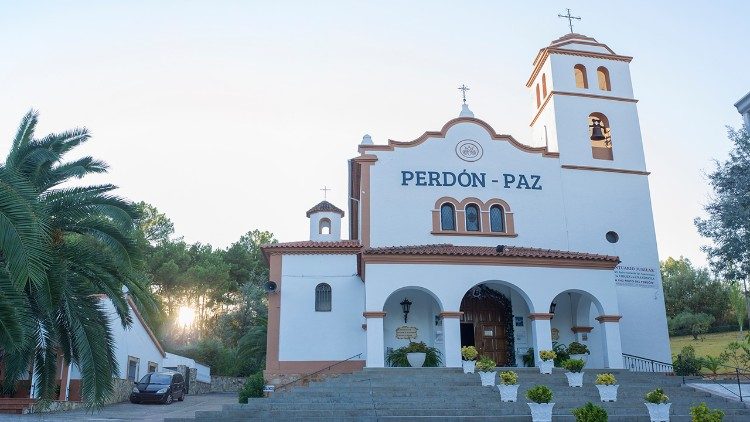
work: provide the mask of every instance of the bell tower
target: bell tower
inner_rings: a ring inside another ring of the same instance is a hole
[[[645,163],[636,105],[631,82],[629,67],[632,57],[619,55],[606,45],[592,38],[576,33],[570,33],[554,41],[547,47],[541,49],[533,62],[534,67],[527,84],[531,94],[533,111],[531,123],[534,146],[548,146],[550,152],[559,152],[561,164],[565,165],[641,171],[645,171]]]
[[[310,220],[310,241],[336,241],[341,240],[341,219],[344,215],[344,211],[327,201],[323,200],[305,213]]]

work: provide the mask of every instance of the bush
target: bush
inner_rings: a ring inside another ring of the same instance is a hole
[[[527,367],[534,367],[535,365],[534,350],[533,348],[528,348],[527,352],[523,355],[522,356],[522,361],[524,366]]]
[[[570,343],[567,349],[568,354],[572,355],[579,354],[590,354],[590,352],[587,346],[581,343],[577,342],[573,341],[575,342]]]
[[[246,404],[248,403],[248,398],[255,398],[264,397],[264,393],[263,390],[265,385],[265,381],[261,372],[258,372],[248,377],[243,387],[239,392],[239,403]]]
[[[702,367],[702,360],[695,355],[695,350],[693,346],[685,346],[674,361],[673,366],[675,375],[684,376],[699,375]]]
[[[724,358],[718,357],[707,356],[702,359],[702,366],[707,369],[708,369],[715,377],[719,371],[724,363]]]
[[[689,331],[693,336],[694,340],[698,340],[700,336],[708,332],[711,325],[715,320],[713,316],[703,313],[682,312],[668,319],[668,323],[670,334],[674,335],[677,331],[685,330]]]
[[[470,361],[475,360],[478,355],[478,353],[477,349],[473,346],[465,346],[461,348],[461,353],[464,360]]]
[[[600,385],[615,385],[617,382],[616,378],[613,374],[609,373],[601,373],[603,374],[598,374],[595,381],[595,384]]]
[[[554,360],[557,356],[556,352],[555,352],[551,350],[541,350],[539,354],[540,358],[544,361]]]
[[[531,400],[532,402],[540,404],[545,403],[550,403],[553,397],[553,394],[550,388],[544,385],[536,385],[527,391],[526,394],[527,399]]]
[[[175,353],[186,357],[191,358],[200,363],[211,367],[211,373],[216,375],[233,376],[238,376],[240,362],[238,360],[234,349],[226,347],[218,339],[204,339],[187,346],[175,350]]]
[[[561,367],[562,363],[570,358],[570,354],[568,353],[568,349],[563,343],[553,342],[553,350],[556,354],[556,357],[554,359],[554,365],[557,367]]]
[[[575,417],[577,422],[608,422],[608,415],[606,411],[603,407],[596,405],[588,401],[584,406],[579,407],[572,410],[572,413]]]
[[[669,397],[664,393],[662,389],[658,388],[647,393],[644,398],[646,402],[656,404],[661,404],[669,402]]]
[[[512,371],[504,371],[500,373],[500,376],[502,384],[507,385],[514,385],[518,384],[518,376],[516,372]]]
[[[437,367],[442,363],[441,354],[439,350],[433,347],[429,347],[423,342],[410,342],[409,345],[390,351],[386,357],[386,363],[392,367],[409,367],[409,363],[407,357],[407,353],[425,353],[426,355],[423,367]]]
[[[692,417],[692,422],[721,422],[724,416],[724,412],[718,409],[710,409],[704,401],[700,405],[694,406],[690,408],[690,413]]]
[[[585,364],[584,360],[578,359],[569,359],[563,362],[563,367],[569,371],[572,372],[576,373],[577,372],[581,372]]]
[[[731,342],[721,354],[720,357],[730,366],[746,370],[750,367],[750,347],[743,343],[735,342]]]
[[[483,357],[479,359],[479,360],[476,364],[476,369],[479,371],[483,372],[487,372],[494,371],[496,367],[496,362],[490,358],[488,357]]]

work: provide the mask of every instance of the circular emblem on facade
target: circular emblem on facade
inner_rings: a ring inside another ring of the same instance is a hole
[[[459,142],[456,147],[456,153],[458,157],[465,161],[472,162],[479,160],[483,154],[483,150],[480,144],[473,140],[467,139]]]

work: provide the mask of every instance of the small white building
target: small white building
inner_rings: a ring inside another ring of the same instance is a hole
[[[572,33],[539,50],[527,84],[531,99],[531,139],[517,140],[475,116],[465,103],[459,117],[413,140],[374,144],[367,135],[349,165],[348,241],[340,238],[343,211],[325,200],[308,211],[311,240],[263,246],[277,290],[268,294],[269,308],[266,377],[273,380],[292,374],[309,373],[346,359],[331,370],[348,371],[364,367],[384,367],[388,351],[419,340],[440,350],[445,367],[461,366],[460,346],[473,345],[502,366],[520,366],[527,349],[544,350],[579,340],[591,349],[588,367],[623,368],[623,353],[671,363],[648,179],[636,104],[629,71],[631,57],[620,55],[595,39]]]
[[[746,127],[750,128],[750,92],[747,94],[736,103],[734,105],[737,109],[739,113],[743,116],[743,120]]]

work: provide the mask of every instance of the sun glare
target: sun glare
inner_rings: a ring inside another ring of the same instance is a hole
[[[186,327],[192,325],[195,317],[195,313],[193,309],[187,306],[180,306],[178,313],[178,321],[181,326]]]

